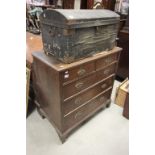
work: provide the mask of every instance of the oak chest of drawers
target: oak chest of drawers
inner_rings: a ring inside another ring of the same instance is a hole
[[[53,125],[57,131],[60,138],[63,143],[67,137],[73,130],[84,122],[98,111],[110,105],[110,100],[113,83],[120,53],[122,49],[116,46],[113,50],[106,52],[102,52],[91,57],[86,58],[77,62],[69,64],[65,64],[58,61],[52,56],[48,56],[41,52],[34,52],[33,55],[34,60],[33,65],[33,73],[34,87],[36,98],[36,104],[38,108],[39,113],[43,116],[47,118]]]

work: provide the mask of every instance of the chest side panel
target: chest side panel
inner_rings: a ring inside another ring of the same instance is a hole
[[[58,72],[51,67],[46,64],[42,61],[38,60],[39,59],[34,58],[33,71],[33,75],[34,87],[37,101],[39,102],[40,106],[46,114],[50,122],[54,123],[55,124],[57,128],[61,129],[61,114],[60,97],[60,93],[59,76],[59,72]]]

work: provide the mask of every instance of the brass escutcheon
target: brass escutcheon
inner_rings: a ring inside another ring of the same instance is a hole
[[[81,76],[85,74],[86,72],[86,70],[85,69],[81,69],[76,73],[80,76]]]
[[[80,98],[75,99],[75,104],[78,105],[81,103],[82,98],[78,97]]]
[[[103,83],[105,84],[101,85],[101,88],[104,88],[102,89],[106,88],[107,84]]]
[[[78,90],[79,89],[83,86],[84,83],[82,82],[77,83],[75,86]]]

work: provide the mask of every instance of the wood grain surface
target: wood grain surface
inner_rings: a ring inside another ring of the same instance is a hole
[[[31,68],[31,65],[33,61],[32,52],[37,51],[42,51],[43,47],[42,43],[42,39],[40,35],[36,35],[28,32],[26,32],[26,64],[28,68]]]

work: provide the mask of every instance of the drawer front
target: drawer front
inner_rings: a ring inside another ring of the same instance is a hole
[[[95,79],[96,75],[94,74],[85,78],[83,78],[77,81],[70,84],[64,86],[63,89],[64,99],[66,99],[66,98],[71,96],[90,86],[95,83]]]
[[[96,70],[102,69],[103,68],[107,65],[109,65],[115,61],[119,60],[118,59],[118,53],[113,53],[115,54],[112,54],[103,58],[100,59],[96,61]]]
[[[64,83],[70,81],[71,81],[75,79],[81,79],[79,78],[83,77],[92,72],[95,71],[95,66],[94,62],[92,62],[90,63],[84,64],[77,67],[66,70],[62,73],[62,78]]]
[[[98,96],[98,97],[94,99],[89,102],[84,106],[80,108],[64,118],[64,129],[66,130],[72,126],[80,121],[94,110],[100,106],[106,103],[106,101],[110,99],[111,94],[111,90],[113,89],[111,89],[109,90],[103,94]]]
[[[111,75],[111,74],[115,74],[115,70],[117,65],[117,63],[113,63],[115,64],[109,66],[104,69],[100,70],[96,72],[96,80],[99,81]]]
[[[63,110],[65,116],[67,114],[76,108],[80,106],[91,99],[105,90],[110,87],[112,87],[113,81],[113,76],[111,77],[106,80],[101,82],[95,86],[84,92],[68,100],[64,101],[63,106]]]

